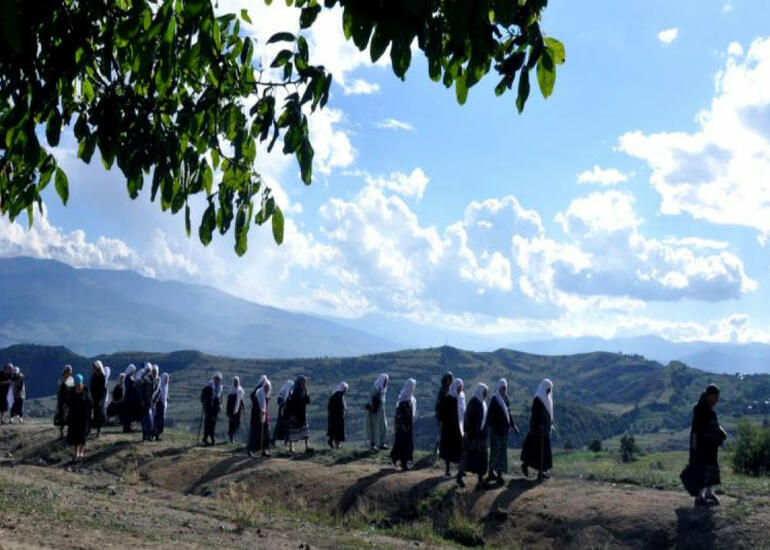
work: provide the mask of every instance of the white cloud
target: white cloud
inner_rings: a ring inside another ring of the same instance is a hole
[[[699,249],[725,249],[730,245],[725,241],[720,241],[696,237],[666,237],[662,242],[667,245],[677,247],[681,247],[681,246]]]
[[[650,182],[662,199],[660,210],[664,214],[688,213],[695,218],[717,223],[752,227],[764,235],[770,233],[770,104],[770,38],[753,41],[743,61],[727,57],[725,68],[716,75],[716,94],[709,109],[698,114],[699,129],[694,132],[667,132],[648,134],[638,131],[625,134],[620,138],[620,149],[646,162],[651,170]]]
[[[744,52],[742,45],[738,42],[731,42],[728,47],[728,55],[738,57],[742,56]]]
[[[668,45],[674,42],[678,36],[679,30],[675,27],[671,28],[665,29],[658,33],[658,40],[665,45]]]
[[[723,5],[722,10],[723,13],[728,13],[733,11],[734,9],[734,5],[732,4],[732,0],[727,0],[727,2]]]
[[[336,127],[343,121],[343,113],[339,110],[328,107],[314,113],[309,119],[310,140],[314,148],[314,163],[317,170],[325,174],[330,174],[333,168],[343,168],[352,164],[356,153],[346,132]]]
[[[415,131],[414,126],[410,123],[391,118],[387,118],[375,123],[378,128],[393,130],[410,131]]]
[[[417,199],[421,199],[430,180],[421,168],[415,168],[409,175],[401,172],[393,172],[387,177],[374,177],[364,174],[367,184],[376,186],[381,189],[386,189],[394,192],[406,197],[412,197]]]
[[[345,95],[370,95],[379,91],[380,87],[377,83],[372,83],[359,78],[354,80],[351,84],[343,87]]]
[[[597,165],[594,165],[593,169],[584,171],[578,174],[577,179],[577,183],[593,183],[605,186],[614,185],[628,180],[628,175],[614,168],[604,169]]]

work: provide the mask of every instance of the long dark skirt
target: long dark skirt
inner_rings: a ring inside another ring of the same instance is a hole
[[[162,400],[160,400],[156,403],[154,416],[153,435],[157,438],[163,433],[165,424],[165,417],[166,407]]]
[[[204,439],[209,438],[209,437],[213,440],[215,436],[216,425],[218,417],[218,413],[214,412],[212,413],[204,414],[203,431],[204,429]]]
[[[692,449],[690,451],[690,460],[689,462],[693,480],[695,479],[698,490],[708,487],[721,484],[721,478],[720,469],[718,463],[718,447],[711,445],[704,445],[705,449],[697,451]]]
[[[101,428],[106,422],[104,402],[103,400],[97,403],[94,403],[94,406],[92,414],[92,426],[97,429]]]
[[[18,416],[19,418],[23,418],[23,407],[24,399],[18,398],[15,399],[11,408],[10,417]]]
[[[522,447],[521,458],[523,464],[539,471],[549,471],[552,467],[552,454],[550,438],[548,434],[542,434],[537,431],[530,431],[527,436]]]
[[[288,442],[288,424],[286,416],[284,413],[284,407],[280,404],[273,434],[273,442],[280,441]]]
[[[490,450],[489,467],[490,471],[494,471],[504,473],[508,473],[508,458],[507,454],[508,444],[508,436],[507,431],[504,436],[495,435],[494,432],[490,434]]]
[[[241,417],[241,412],[237,413],[239,414],[234,414],[229,416],[228,431],[228,435],[232,441],[234,439],[235,435],[240,429]]]
[[[253,452],[265,451],[269,449],[270,445],[269,436],[269,419],[265,416],[265,422],[261,422],[261,415],[257,409],[256,413],[252,412],[250,425],[249,438],[247,447],[248,451]]]
[[[463,440],[463,448],[461,462],[461,470],[465,472],[469,472],[481,475],[486,474],[488,467],[488,455],[486,443],[486,437],[480,436],[466,437]]]
[[[395,435],[394,442],[390,455],[393,462],[400,462],[403,468],[409,462],[413,460],[414,441],[413,436],[413,425],[412,408],[409,402],[399,403],[397,409],[394,424]]]

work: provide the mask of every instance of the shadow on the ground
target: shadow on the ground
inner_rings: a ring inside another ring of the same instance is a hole
[[[702,506],[694,507],[683,507],[676,509],[677,521],[677,533],[676,550],[716,550],[715,533],[714,508]]]

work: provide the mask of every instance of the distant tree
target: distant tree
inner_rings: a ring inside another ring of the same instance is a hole
[[[602,448],[601,440],[597,439],[593,439],[588,445],[588,449],[593,452],[597,453],[601,452]]]
[[[186,231],[191,234],[189,197],[202,194],[207,204],[198,228],[198,239],[207,246],[215,229],[225,235],[234,223],[235,250],[240,256],[246,252],[249,227],[270,221],[275,242],[283,242],[284,218],[256,164],[281,138],[283,154],[296,156],[303,183],[311,184],[314,151],[309,138],[308,116],[327,103],[332,77],[323,66],[311,65],[306,37],[279,31],[266,42],[282,45],[268,67],[254,61],[255,43],[241,32],[241,21],[250,22],[248,12],[215,16],[214,0],[63,0],[59,2],[0,0],[0,214],[12,220],[26,211],[31,226],[36,204],[42,213],[42,192],[51,181],[65,206],[69,197],[69,178],[53,156],[63,128],[72,127],[80,160],[89,164],[97,150],[105,169],[116,165],[125,178],[129,196],[134,200],[148,183],[152,201],[159,197],[162,211],[184,212]],[[413,45],[425,55],[430,78],[455,89],[458,103],[465,103],[469,89],[494,70],[499,78],[494,94],[502,95],[517,82],[515,106],[521,112],[530,93],[530,71],[535,71],[541,94],[548,98],[554,87],[557,65],[565,61],[564,45],[541,32],[540,19],[548,0],[486,0],[478,3],[465,0],[386,1],[321,0],[286,0],[296,7],[301,30],[311,28],[322,9],[341,8],[344,35],[376,62],[388,49],[393,72],[403,80],[410,65]],[[269,8],[263,8],[257,15],[269,18]],[[217,170],[222,180],[213,182]]]
[[[568,438],[565,442],[564,445],[564,449],[567,450],[571,450],[575,448],[575,445],[572,439]]]
[[[770,474],[770,430],[750,423],[750,421],[744,419],[739,422],[737,429],[735,446],[733,454],[733,466],[735,471],[756,476]]]
[[[640,449],[634,437],[627,434],[620,438],[620,451],[621,461],[625,463],[635,460],[640,451]]]

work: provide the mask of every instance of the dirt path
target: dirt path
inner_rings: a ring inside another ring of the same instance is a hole
[[[3,426],[0,439],[0,549],[33,548],[162,548],[171,543],[183,548],[211,548],[213,544],[234,548],[375,548],[439,548],[449,544],[431,533],[449,533],[452,539],[501,548],[770,548],[770,499],[725,499],[719,509],[695,509],[685,493],[556,478],[543,483],[517,476],[503,486],[475,491],[472,482],[462,491],[430,464],[403,474],[368,452],[318,453],[310,456],[251,459],[229,446],[200,449],[173,440],[156,444],[139,444],[134,436],[109,434],[90,444],[88,460],[74,468],[65,464],[62,446],[52,440],[55,431],[43,425],[27,425],[22,428]]]

